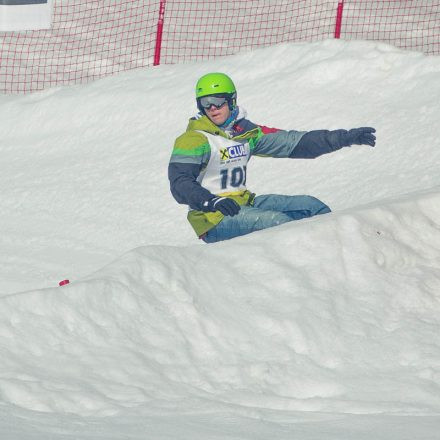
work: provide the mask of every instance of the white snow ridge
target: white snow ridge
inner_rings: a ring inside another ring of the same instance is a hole
[[[403,51],[378,43],[328,41],[319,43],[287,44],[209,62],[138,70],[81,86],[58,88],[30,95],[4,97],[0,103],[1,132],[0,267],[0,436],[1,440],[169,440],[437,440],[440,427],[440,147],[438,132],[440,112],[440,58]],[[270,126],[302,130],[374,126],[377,130],[377,147],[353,146],[314,160],[254,159],[249,165],[248,187],[257,193],[312,194],[332,206],[333,212],[209,246],[199,242],[186,222],[186,209],[173,201],[168,189],[167,166],[173,143],[195,110],[193,87],[198,76],[209,71],[227,71],[237,84],[239,101],[248,111],[250,120]],[[56,286],[63,277],[72,280],[68,286]]]

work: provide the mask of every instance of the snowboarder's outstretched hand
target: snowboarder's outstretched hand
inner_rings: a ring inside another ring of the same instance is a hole
[[[205,212],[211,212],[220,211],[223,215],[228,216],[234,216],[238,214],[241,208],[239,204],[234,200],[230,198],[224,197],[214,197],[208,201],[204,202],[202,210]]]
[[[360,127],[362,128],[357,128],[349,130],[346,135],[347,136],[347,140],[349,144],[364,144],[369,145],[373,148],[375,145],[376,137],[373,133],[377,132],[374,128],[370,127]]]

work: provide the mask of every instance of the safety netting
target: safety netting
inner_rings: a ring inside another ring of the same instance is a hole
[[[44,89],[55,85],[78,84],[127,70],[161,64],[170,64],[206,60],[281,43],[315,41],[332,38],[382,41],[404,49],[421,51],[431,55],[440,55],[440,0],[415,0],[411,1],[379,0],[251,0],[244,1],[214,0],[53,0],[52,29],[14,32],[0,32],[0,92],[5,93],[24,93]]]

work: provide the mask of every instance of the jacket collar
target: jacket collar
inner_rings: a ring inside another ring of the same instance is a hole
[[[216,125],[205,115],[199,112],[195,116],[190,119],[187,127],[187,131],[191,131],[196,130],[204,131],[208,133],[216,135],[220,135],[227,138],[230,138],[230,134],[229,134]],[[246,118],[247,114],[246,110],[242,107],[238,107],[238,114],[234,122],[235,124],[242,119]]]

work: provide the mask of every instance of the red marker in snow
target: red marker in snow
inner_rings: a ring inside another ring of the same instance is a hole
[[[63,280],[59,282],[59,286],[61,286],[69,284],[71,282],[67,279]]]

